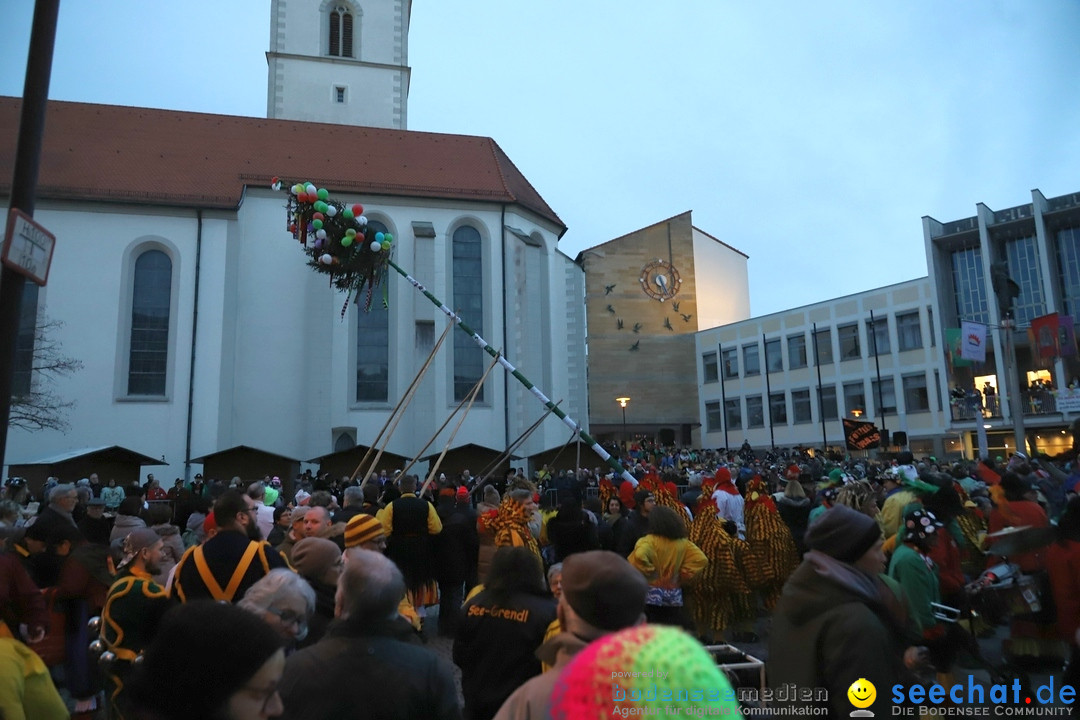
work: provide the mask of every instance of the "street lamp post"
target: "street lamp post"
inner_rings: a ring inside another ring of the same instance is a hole
[[[627,396],[623,396],[615,399],[621,408],[622,414],[623,443],[625,448],[627,439],[626,424],[626,410],[631,398]]]

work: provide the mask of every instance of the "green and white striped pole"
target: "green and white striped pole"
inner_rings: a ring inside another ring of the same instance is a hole
[[[468,334],[477,345],[494,358],[514,377],[529,390],[531,394],[570,428],[596,452],[616,473],[636,487],[638,482],[628,471],[573,420],[562,411],[500,353],[496,350],[466,324],[461,317],[443,303],[413,277],[391,260],[387,260],[389,265],[425,296],[462,330]]]

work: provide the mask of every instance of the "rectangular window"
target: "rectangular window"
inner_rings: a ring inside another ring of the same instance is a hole
[[[435,323],[432,321],[416,321],[415,326],[415,332],[414,349],[422,357],[428,355],[434,347],[435,339]]]
[[[345,88],[340,86],[335,88],[335,97],[337,103],[342,104],[345,102]]]
[[[752,345],[747,345],[743,347],[744,376],[752,376],[760,374],[759,348],[756,343]]]
[[[867,337],[869,346],[868,351],[871,357],[875,355],[882,356],[887,355],[891,353],[891,348],[889,331],[888,316],[875,316],[872,321],[868,318],[866,322]]]
[[[702,355],[703,371],[703,382],[707,384],[719,381],[717,354],[716,352],[709,352]]]
[[[172,260],[164,251],[151,249],[141,253],[135,260],[133,281],[128,376],[128,396],[166,396],[171,310],[171,294]]]
[[[841,326],[837,328],[840,353],[841,360],[849,360],[861,358],[861,354],[859,340],[859,329],[857,324],[851,324],[849,325]]]
[[[768,373],[783,372],[783,357],[780,338],[765,341],[765,348],[766,368]]]
[[[902,383],[905,402],[905,411],[909,413],[920,412],[929,412],[930,404],[926,376],[924,372],[919,374],[907,375],[902,376]]]
[[[834,384],[820,387],[820,405],[819,412],[822,419],[827,420],[834,420],[838,419],[838,412],[836,388]]]
[[[706,426],[707,432],[720,432],[723,428],[722,424],[721,405],[719,401],[706,402],[705,406],[706,414]]]
[[[814,333],[815,357],[815,361],[816,365],[825,365],[833,363],[833,352],[831,342],[831,329],[823,329]]]
[[[742,430],[741,404],[740,399],[730,399],[725,401],[725,416],[728,430]]]
[[[929,332],[931,343],[931,347],[936,347],[936,340],[934,324],[933,311],[932,306],[926,306]]]
[[[898,337],[898,344],[900,352],[922,348],[923,346],[919,313],[917,311],[909,313],[897,314],[896,318]]]
[[[789,369],[805,368],[807,365],[806,334],[792,335],[787,337],[788,353],[788,359]]]
[[[867,411],[865,392],[865,384],[862,382],[854,382],[843,384],[845,414],[852,417],[860,417],[865,415]]]
[[[940,388],[940,371],[936,369],[934,371],[934,394],[937,399],[937,412],[943,412],[943,406]]]
[[[808,423],[812,421],[811,408],[810,393],[809,389],[792,390],[792,410],[794,423]]]
[[[787,425],[787,413],[786,394],[783,392],[769,394],[770,410],[770,417],[772,425]]]
[[[892,413],[896,413],[897,409],[894,382],[892,378],[882,379],[880,386],[880,397],[879,394],[879,384],[876,379],[872,381],[872,401],[875,408],[875,417],[880,417],[885,414]]]
[[[758,428],[764,426],[763,400],[761,395],[755,395],[746,397],[747,423],[747,428]]]
[[[1060,229],[1056,233],[1056,242],[1059,271],[1059,277],[1067,314],[1075,319],[1080,317],[1080,227]]]
[[[737,349],[731,348],[722,351],[723,375],[725,379],[739,378],[739,366],[738,353]]]
[[[358,308],[356,356],[356,402],[387,402],[389,395],[388,389],[389,363],[389,310],[378,303],[373,303],[369,311]]]
[[[1005,253],[1008,263],[1009,277],[1018,283],[1020,292],[1013,305],[1014,316],[1018,323],[1023,324],[1030,323],[1031,319],[1044,315],[1046,308],[1039,268],[1039,254],[1035,235],[1023,238],[1007,240],[1005,244]]]
[[[39,287],[35,282],[25,281],[20,308],[20,315],[15,344],[15,351],[11,390],[12,398],[18,398],[29,395],[32,389],[33,365],[38,308]]]
[[[981,250],[977,247],[954,251],[951,256],[953,289],[955,294],[954,299],[958,320],[968,320],[989,324],[988,293],[982,267]]]

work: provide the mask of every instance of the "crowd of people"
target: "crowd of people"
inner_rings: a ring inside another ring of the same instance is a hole
[[[974,635],[1008,622],[1010,656],[1037,661],[1072,653],[1062,681],[1077,686],[1080,615],[1080,467],[1043,458],[944,463],[903,453],[886,462],[804,452],[698,451],[636,443],[621,456],[634,480],[600,470],[541,468],[531,479],[514,470],[481,483],[467,471],[423,485],[415,475],[381,471],[363,481],[304,474],[287,490],[278,478],[178,481],[165,492],[154,479],[124,488],[92,476],[71,485],[52,478],[36,493],[18,479],[7,482],[0,506],[0,658],[18,681],[0,690],[0,717],[173,718],[517,718],[606,716],[631,708],[736,709],[739,695],[706,646],[768,642],[768,684],[828,689],[827,715],[848,715],[847,688],[859,677],[877,686],[956,682],[957,662],[982,661]],[[1015,576],[1040,601],[1003,612],[986,569]],[[663,688],[701,688],[698,694],[642,693],[640,678],[662,676]],[[435,633],[450,638],[461,686],[448,662],[428,647]],[[1028,544],[998,555],[989,548],[1022,528]]]

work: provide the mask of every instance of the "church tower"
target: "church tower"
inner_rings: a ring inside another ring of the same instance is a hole
[[[268,118],[400,129],[407,129],[407,103],[411,70],[408,64],[408,36],[412,0],[272,0],[270,48],[268,52],[268,97],[267,114]]]

